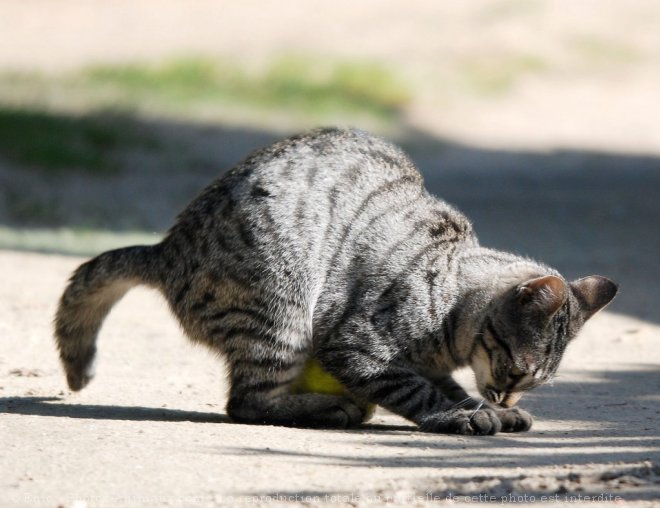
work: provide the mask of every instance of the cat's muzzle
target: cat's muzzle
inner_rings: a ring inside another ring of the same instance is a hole
[[[506,393],[504,398],[500,404],[501,405],[507,408],[510,408],[516,405],[522,396],[522,392],[510,392]]]
[[[491,387],[487,387],[484,394],[489,401],[495,404],[499,405],[503,407],[510,408],[516,405],[522,396],[522,392],[506,392],[497,390]]]

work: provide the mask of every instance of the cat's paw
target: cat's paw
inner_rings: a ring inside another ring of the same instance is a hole
[[[348,428],[360,425],[366,419],[366,408],[360,407],[359,405],[348,399],[343,397],[337,397],[338,400],[335,406],[329,410],[333,413],[329,420],[334,420],[334,425],[330,425],[333,427]]]
[[[502,425],[495,410],[488,408],[483,408],[478,410],[460,409],[450,411],[431,416],[423,420],[420,425],[420,429],[426,432],[447,433],[465,435],[491,435],[495,434],[501,430]]]
[[[533,422],[532,416],[527,412],[519,408],[515,407],[513,408],[496,410],[496,413],[502,424],[501,432],[522,432],[530,430]]]
[[[320,394],[308,394],[307,400],[314,401],[307,406],[301,408],[298,414],[292,416],[293,426],[316,428],[349,428],[358,426],[365,420],[366,410],[348,398],[343,396],[339,396]]]

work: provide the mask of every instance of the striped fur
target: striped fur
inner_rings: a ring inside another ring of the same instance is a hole
[[[611,300],[617,288],[607,279],[595,276],[568,284],[556,271],[535,262],[480,247],[469,222],[461,213],[428,193],[416,168],[400,149],[358,130],[325,129],[287,139],[257,152],[206,189],[182,212],[162,243],[152,247],[134,247],[102,254],[77,269],[62,297],[56,318],[55,334],[70,388],[79,390],[91,380],[96,338],[104,318],[116,301],[134,284],[147,284],[161,290],[189,338],[226,355],[231,385],[227,410],[236,421],[287,425],[345,427],[362,422],[366,402],[376,403],[415,422],[426,431],[486,434],[529,429],[531,418],[521,410],[503,408],[521,392],[548,380],[555,372],[565,347],[585,320]],[[293,393],[292,387],[311,355],[346,386],[351,396]],[[453,369],[469,365],[475,370],[480,391],[492,404],[481,409],[450,376]]]

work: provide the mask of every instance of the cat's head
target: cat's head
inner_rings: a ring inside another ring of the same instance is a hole
[[[475,346],[472,363],[480,393],[489,401],[507,407],[515,405],[524,392],[549,380],[555,374],[567,345],[576,335],[586,320],[608,304],[617,292],[617,285],[603,276],[590,276],[568,283],[558,276],[547,275],[522,282],[507,290],[490,304],[480,330],[475,339]]]

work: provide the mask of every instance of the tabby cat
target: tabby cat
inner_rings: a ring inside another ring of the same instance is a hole
[[[480,246],[468,220],[460,212],[425,191],[421,175],[402,150],[360,130],[321,129],[282,141],[257,152],[206,188],[181,214],[161,244],[136,246],[105,252],[77,268],[62,296],[55,321],[55,336],[70,388],[79,391],[92,379],[97,334],[110,308],[132,287],[142,283],[161,290],[189,338],[225,355],[231,387],[226,412],[237,422],[295,426],[346,427],[362,423],[368,404],[377,404],[416,423],[423,431],[480,435],[528,430],[533,422],[529,414],[515,406],[522,392],[544,383],[555,374],[564,350],[585,321],[611,301],[618,287],[605,277],[591,276],[569,283],[551,268],[536,262]],[[294,388],[310,358],[345,386],[344,394],[302,393]],[[476,375],[478,390],[489,403],[477,404],[451,377],[452,370],[469,365]]]

